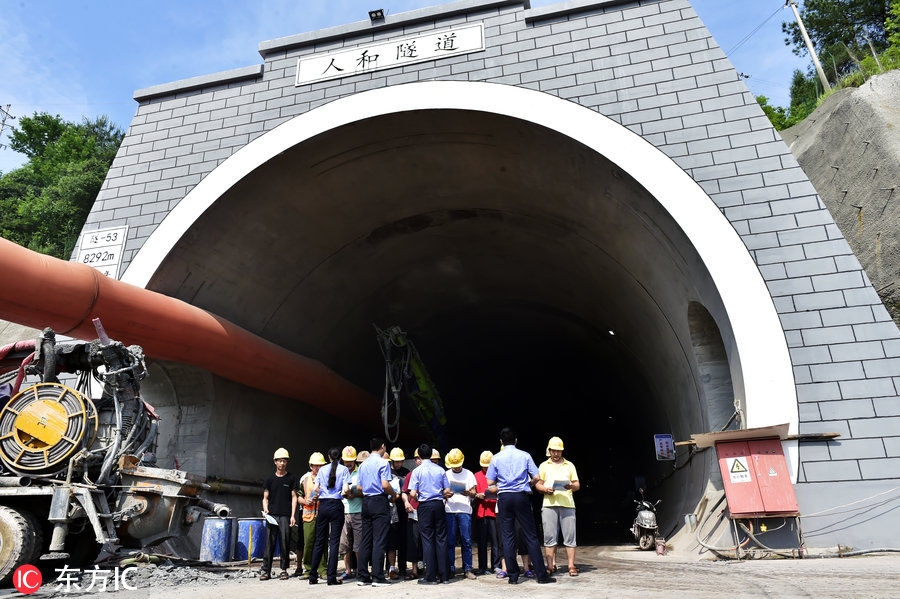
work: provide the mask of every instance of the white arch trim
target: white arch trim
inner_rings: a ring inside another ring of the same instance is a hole
[[[548,94],[514,86],[475,82],[433,81],[382,88],[344,97],[287,121],[248,144],[211,172],[172,210],[142,246],[122,277],[123,281],[145,288],[172,248],[199,217],[229,189],[257,167],[295,145],[334,128],[373,117],[407,111],[434,109],[472,110],[511,117],[549,128],[588,146],[623,169],[654,196],[686,234],[706,266],[721,297],[732,328],[742,370],[748,427],[789,423],[792,435],[798,433],[798,412],[792,366],[783,330],[767,288],[750,254],[733,227],[698,184],[661,151],[635,133],[592,110]],[[797,442],[786,442],[793,479],[797,471]]]

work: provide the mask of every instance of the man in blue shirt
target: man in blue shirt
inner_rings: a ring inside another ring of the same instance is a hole
[[[435,584],[439,582],[449,582],[448,551],[446,532],[446,519],[443,499],[452,496],[446,470],[429,460],[424,460],[411,474],[408,488],[411,497],[419,502],[417,510],[419,531],[421,536],[423,558],[426,565],[426,577],[418,582],[421,584]],[[418,449],[418,456],[432,456],[432,448],[427,444],[422,444]]]
[[[341,451],[336,447],[332,447],[328,453],[331,464],[321,467],[316,477],[314,494],[318,497],[318,512],[316,520],[316,537],[312,557],[312,566],[309,577],[309,584],[317,584],[319,567],[327,542],[329,546],[327,572],[327,585],[338,585],[342,582],[336,578],[340,534],[344,521],[344,510],[342,495],[349,488],[350,472],[341,462]]]
[[[504,552],[510,584],[518,584],[520,570],[517,563],[515,525],[518,521],[534,569],[538,577],[538,583],[543,584],[557,582],[547,573],[538,539],[530,500],[531,488],[539,479],[539,471],[530,455],[516,448],[517,436],[513,429],[506,427],[500,433],[503,449],[493,457],[486,473],[489,492],[498,492],[498,517],[501,525]]]
[[[363,494],[361,542],[358,557],[358,585],[384,586],[389,584],[384,575],[384,564],[386,540],[390,522],[390,510],[389,501],[397,500],[397,495],[390,483],[392,476],[389,462],[383,458],[386,451],[384,440],[375,436],[370,442],[371,454],[362,464],[359,469],[359,482]],[[368,569],[370,561],[372,566],[371,577]]]

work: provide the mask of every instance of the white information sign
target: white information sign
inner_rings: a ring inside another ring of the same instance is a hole
[[[483,23],[427,32],[411,37],[370,44],[324,54],[298,58],[295,86],[343,77],[366,72],[370,72],[485,50]]]
[[[744,456],[742,457],[726,458],[726,463],[728,471],[730,475],[730,479],[732,483],[740,483],[751,482],[751,475],[748,466],[748,458]]]
[[[654,440],[656,452],[656,459],[659,461],[671,461],[676,459],[674,440],[672,434],[654,434]]]
[[[127,226],[106,229],[86,232],[83,234],[77,258],[78,262],[88,265],[98,270],[105,275],[118,280],[122,254],[127,234]]]

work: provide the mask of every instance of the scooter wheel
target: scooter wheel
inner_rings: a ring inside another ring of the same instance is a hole
[[[646,533],[640,536],[639,543],[641,550],[648,550],[652,549],[655,545],[654,535]]]

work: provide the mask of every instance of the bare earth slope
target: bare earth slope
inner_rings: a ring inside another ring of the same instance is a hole
[[[829,209],[895,321],[900,325],[900,70],[895,70],[872,78],[860,87],[841,90],[830,96],[804,121],[780,133]]]

